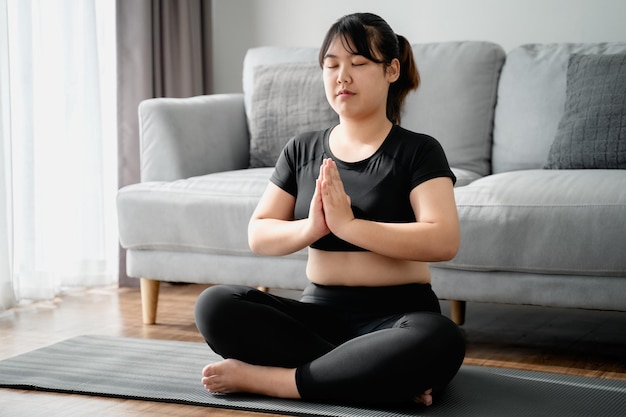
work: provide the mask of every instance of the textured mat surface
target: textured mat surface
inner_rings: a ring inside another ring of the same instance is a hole
[[[221,359],[203,344],[198,343],[98,336],[81,336],[11,358],[0,361],[0,387],[38,390],[159,401],[301,416],[370,416],[374,417],[441,416],[485,417],[494,416],[547,416],[551,417],[596,416],[626,416],[626,381],[609,380],[483,367],[464,366],[443,395],[430,407],[411,405],[405,408],[391,409],[366,408],[275,399],[245,395],[220,395],[207,393],[200,383],[200,371],[207,363]]]

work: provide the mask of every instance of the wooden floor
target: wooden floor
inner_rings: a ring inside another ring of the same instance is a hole
[[[468,341],[466,364],[505,367],[626,380],[626,313],[468,303],[467,321],[463,328]],[[159,324],[152,326],[141,325],[139,290],[128,288],[91,290],[68,294],[52,302],[35,304],[0,313],[0,360],[75,336],[87,334],[109,335],[202,342],[193,322],[193,304],[203,285],[162,285],[158,320]],[[4,389],[0,389],[0,416],[12,417],[33,416],[93,417],[106,416],[186,416],[221,417],[236,416],[257,417],[270,415],[183,405]],[[442,301],[443,312],[448,314],[447,303]]]

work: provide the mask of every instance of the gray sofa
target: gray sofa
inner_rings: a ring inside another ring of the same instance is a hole
[[[506,54],[500,46],[486,42],[449,42],[414,45],[413,49],[423,82],[419,90],[408,97],[401,125],[434,136],[442,143],[458,180],[455,190],[463,237],[458,255],[451,261],[431,265],[434,289],[442,299],[451,300],[453,320],[462,324],[466,301],[506,303],[626,311],[626,170],[609,168],[623,167],[626,159],[626,132],[623,99],[616,99],[611,111],[621,111],[621,125],[611,121],[570,129],[568,117],[591,105],[579,91],[598,62],[617,72],[608,91],[623,95],[626,66],[597,56],[611,57],[626,53],[626,44],[554,44],[521,46]],[[118,190],[119,241],[127,251],[127,275],[141,279],[145,323],[155,323],[159,281],[203,283],[235,283],[267,288],[303,289],[306,284],[305,270],[306,250],[285,257],[264,257],[253,254],[247,244],[247,222],[271,174],[273,161],[285,141],[298,131],[324,128],[337,117],[327,110],[315,48],[268,47],[251,49],[244,58],[243,94],[225,94],[179,99],[153,99],[142,102],[139,108],[141,143],[141,182]],[[591,60],[588,67],[573,64],[580,57]],[[581,134],[592,142],[579,140]]]

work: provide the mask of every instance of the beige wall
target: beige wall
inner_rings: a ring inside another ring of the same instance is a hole
[[[508,50],[525,43],[626,41],[626,1],[620,0],[367,0],[214,0],[214,86],[217,93],[241,91],[241,74],[243,57],[247,48],[266,45],[287,46],[319,46],[328,27],[339,17],[350,12],[369,11],[379,14],[387,20],[397,33],[404,35],[413,43],[465,40],[484,40],[498,43]]]

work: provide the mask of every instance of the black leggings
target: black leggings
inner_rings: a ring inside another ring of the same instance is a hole
[[[300,301],[272,295],[250,287],[225,285],[209,287],[199,297],[194,311],[197,327],[213,350],[225,358],[235,358],[251,364],[296,368],[296,384],[301,397],[308,400],[381,403],[410,401],[431,387],[436,394],[453,378],[461,365],[465,352],[464,338],[456,325],[440,313],[439,303],[429,284],[413,284],[390,287],[330,287],[311,284],[304,292]]]

